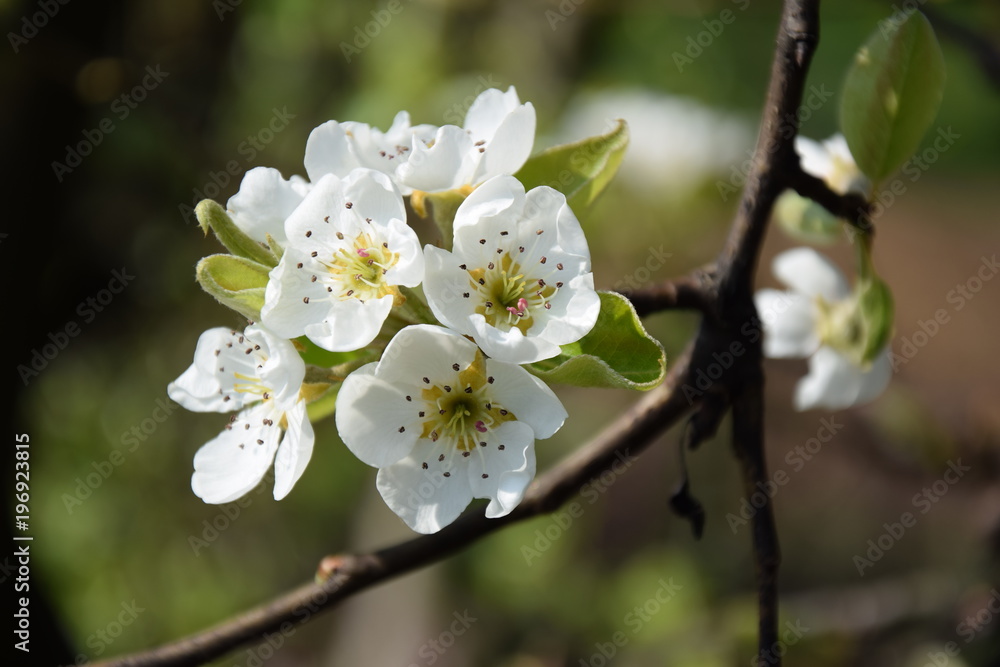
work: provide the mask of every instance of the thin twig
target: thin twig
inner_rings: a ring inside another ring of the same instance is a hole
[[[665,383],[652,391],[625,414],[610,425],[596,438],[534,481],[521,504],[510,514],[500,519],[487,519],[483,513],[470,512],[436,534],[419,537],[371,554],[334,556],[325,560],[323,566],[329,576],[325,582],[302,586],[268,603],[241,614],[214,627],[154,649],[95,664],[92,667],[186,666],[202,664],[246,643],[259,639],[266,633],[292,634],[296,627],[355,593],[439,560],[510,524],[553,511],[581,490],[582,486],[623,457],[628,460],[651,444],[661,432],[679,421],[690,406],[675,388],[686,381],[688,359],[684,355],[675,364]]]

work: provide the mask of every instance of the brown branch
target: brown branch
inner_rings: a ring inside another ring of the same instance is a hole
[[[331,556],[320,565],[325,582],[306,585],[209,629],[155,649],[99,663],[95,667],[175,666],[201,664],[269,633],[291,634],[297,626],[356,592],[439,560],[485,536],[515,522],[555,510],[592,478],[609,468],[619,456],[639,453],[691,409],[710,401],[715,414],[733,406],[733,445],[742,470],[744,491],[751,493],[768,478],[764,455],[762,353],[759,336],[747,338],[744,325],[758,322],[753,300],[754,274],[767,223],[776,197],[787,187],[815,188],[815,184],[803,178],[793,144],[808,65],[818,40],[818,0],[785,0],[757,147],[733,227],[716,266],[707,267],[684,279],[631,293],[642,313],[675,308],[694,308],[706,314],[690,349],[677,359],[666,381],[588,443],[534,481],[521,504],[509,515],[500,519],[486,519],[482,513],[470,512],[435,535],[423,536],[370,554]],[[757,574],[760,621],[758,657],[762,663],[780,666],[780,658],[769,653],[777,639],[777,575],[779,552],[772,508],[769,498],[753,518],[753,547]],[[720,354],[732,355],[733,366],[706,391],[692,389],[695,371],[716,365]],[[736,344],[743,352],[731,354]]]
[[[788,170],[787,178],[789,186],[802,196],[811,199],[822,206],[835,216],[845,220],[857,229],[870,233],[874,230],[870,217],[871,206],[865,197],[856,193],[841,194],[834,191],[822,180],[802,170],[800,166]]]
[[[711,291],[714,286],[712,268],[697,269],[689,275],[635,290],[624,290],[619,292],[631,301],[640,317],[659,312],[670,310],[695,310],[705,314],[714,314],[712,308],[714,295]]]
[[[202,664],[246,643],[259,639],[266,633],[291,634],[297,626],[355,593],[443,558],[510,524],[553,511],[575,494],[591,479],[610,467],[618,458],[636,455],[652,443],[659,434],[677,422],[691,406],[675,388],[687,381],[688,359],[686,354],[677,360],[665,383],[652,391],[625,414],[610,425],[596,438],[534,481],[521,504],[510,514],[500,519],[487,519],[483,513],[470,512],[436,534],[419,537],[371,554],[334,556],[324,560],[322,567],[330,577],[325,582],[302,586],[268,603],[243,613],[212,628],[154,649],[99,663],[93,663],[93,667],[185,666]]]

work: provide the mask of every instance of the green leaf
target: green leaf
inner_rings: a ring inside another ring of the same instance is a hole
[[[858,306],[862,322],[863,340],[863,347],[861,351],[861,358],[864,363],[868,363],[875,359],[891,338],[893,330],[894,304],[890,288],[885,282],[878,278],[874,278],[860,285],[860,290]]]
[[[248,259],[226,254],[217,254],[203,258],[196,266],[196,277],[203,289],[224,305],[255,321],[260,320],[260,310],[264,303],[264,294],[270,268]]]
[[[859,167],[877,184],[897,170],[917,149],[924,135],[935,117],[942,98],[945,75],[944,59],[930,23],[923,14],[914,11],[901,21],[893,19],[880,22],[879,27],[857,53],[844,83],[840,112],[840,124],[852,154]]]
[[[562,353],[556,357],[526,366],[529,371],[547,382],[590,387],[610,387],[649,390],[660,384],[665,377],[666,357],[662,345],[647,334],[630,301],[619,294],[611,292],[600,292],[601,309],[595,328],[578,342],[562,347]]]
[[[594,201],[615,175],[620,165],[629,141],[628,125],[622,120],[618,120],[615,127],[607,133],[568,144],[552,147],[530,158],[515,175],[524,185],[527,190],[543,185],[549,186],[564,194],[573,210],[579,212]]]
[[[268,267],[275,267],[278,262],[278,257],[259,242],[253,239],[236,226],[224,208],[215,201],[206,199],[201,201],[195,209],[195,213],[205,234],[211,229],[222,245],[234,255],[252,260]]]

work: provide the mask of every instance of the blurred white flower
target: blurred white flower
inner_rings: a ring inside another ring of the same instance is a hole
[[[871,185],[868,179],[859,169],[848,147],[845,137],[838,133],[820,143],[801,135],[796,136],[795,143],[796,152],[800,155],[802,169],[808,173],[821,179],[834,191],[840,194],[855,193],[866,197],[870,193]]]
[[[755,296],[755,303],[764,326],[763,350],[766,356],[774,358],[809,358],[809,372],[797,385],[793,404],[798,411],[819,408],[837,410],[869,402],[879,396],[887,386],[892,374],[888,344],[869,364],[862,364],[837,346],[835,341],[843,336],[843,329],[852,325],[852,317],[855,308],[854,297],[844,277],[836,267],[813,249],[804,247],[790,250],[778,255],[773,262],[773,272],[791,291],[760,289]]]
[[[707,181],[721,174],[726,174],[748,156],[748,150],[752,150],[755,134],[754,127],[739,115],[707,107],[694,100],[645,89],[627,89],[585,94],[570,103],[557,137],[558,141],[571,141],[605,131],[619,118],[627,122],[633,140],[626,151],[621,167],[622,185],[656,196],[679,197],[687,194]]]

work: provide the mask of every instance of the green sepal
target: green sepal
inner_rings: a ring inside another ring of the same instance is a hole
[[[204,258],[198,262],[196,269],[196,278],[204,290],[224,305],[240,313],[254,322],[260,320],[260,311],[264,304],[264,294],[270,268],[248,259],[226,254],[216,254]]]
[[[897,170],[916,150],[937,113],[943,94],[945,71],[943,55],[930,23],[922,13],[913,11],[902,21],[889,20],[880,22],[879,27],[857,53],[844,83],[840,111],[840,124],[851,152],[860,169],[877,184]]]
[[[830,244],[841,236],[843,222],[815,201],[801,196],[790,189],[781,194],[774,206],[774,215],[780,227],[792,238],[813,244]]]
[[[451,251],[453,243],[453,232],[454,220],[457,210],[473,190],[470,186],[464,186],[460,188],[438,192],[431,192],[416,191],[409,197],[410,208],[419,216],[424,219],[431,219],[441,234],[441,248]]]
[[[532,373],[546,382],[588,387],[626,388],[645,391],[654,388],[663,381],[666,371],[666,356],[662,345],[646,332],[630,301],[615,292],[600,292],[601,310],[594,328],[578,342],[563,346],[561,355],[525,366]]]
[[[544,185],[551,187],[564,194],[572,210],[579,212],[592,203],[610,182],[619,168],[629,141],[629,133],[625,120],[617,120],[614,128],[605,134],[587,138],[573,143],[552,147],[530,158],[515,175],[527,190]]]
[[[249,236],[236,225],[223,207],[213,200],[205,199],[200,202],[194,210],[201,227],[205,234],[211,229],[221,244],[234,255],[251,260],[269,267],[276,266],[279,258],[262,244]]]
[[[863,363],[868,364],[875,359],[892,337],[894,313],[894,303],[891,291],[887,284],[876,276],[859,284],[858,311],[862,325],[862,338],[861,359]]]

